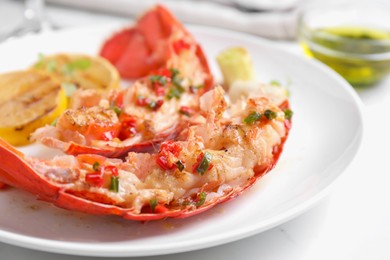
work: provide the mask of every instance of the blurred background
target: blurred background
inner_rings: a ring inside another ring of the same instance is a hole
[[[384,0],[332,0],[328,1],[304,0],[282,0],[278,1],[262,0],[180,0],[146,0],[142,1],[122,0],[114,0],[110,1],[102,0],[1,0],[0,15],[2,21],[0,25],[0,41],[30,33],[35,33],[47,30],[56,30],[78,26],[103,24],[114,20],[129,24],[129,19],[135,19],[140,13],[158,3],[166,5],[181,21],[191,24],[198,24],[223,28],[248,33],[280,42],[296,42],[300,44],[304,53],[309,57],[313,57],[326,64],[336,71],[355,87],[359,88],[376,85],[385,78],[390,70],[390,24],[387,17],[390,12],[389,3]]]

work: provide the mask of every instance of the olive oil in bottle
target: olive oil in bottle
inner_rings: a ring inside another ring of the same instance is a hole
[[[301,32],[301,44],[306,54],[319,60],[331,67],[348,81],[352,85],[356,87],[367,86],[374,84],[381,80],[384,76],[390,72],[390,32],[388,31],[364,27],[352,26],[339,26],[310,30]]]

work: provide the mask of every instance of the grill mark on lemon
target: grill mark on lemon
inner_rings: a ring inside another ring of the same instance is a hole
[[[66,109],[67,105],[67,101],[64,90],[62,89],[58,80],[49,74],[33,70],[26,70],[0,74],[0,136],[9,142],[13,145],[23,145],[29,143],[29,134],[38,128],[50,123]]]
[[[0,127],[8,127],[18,125],[18,127],[38,119],[48,112],[52,111],[56,106],[56,97],[60,90],[60,86],[56,84],[53,84],[53,80],[46,76],[42,78],[38,78],[33,81],[23,82],[19,81],[21,85],[20,87],[20,91],[16,93],[9,100],[11,101],[0,103]]]

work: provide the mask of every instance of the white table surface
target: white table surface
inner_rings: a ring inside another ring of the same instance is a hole
[[[257,235],[235,242],[212,248],[179,254],[141,258],[145,259],[210,259],[219,260],[242,259],[290,259],[294,260],[331,259],[390,259],[390,173],[388,165],[389,160],[390,134],[390,126],[388,122],[390,117],[390,76],[385,81],[378,85],[358,92],[364,104],[365,122],[364,137],[360,150],[352,163],[334,186],[331,193],[310,210],[294,219],[277,227]],[[108,21],[128,21],[126,18],[69,9],[64,7],[48,6],[47,13],[50,19],[59,27],[66,27],[104,23]],[[70,260],[89,260],[97,258],[54,254],[36,251],[0,243],[0,260],[42,260],[47,259]],[[19,22],[21,17],[17,15],[23,6],[21,1],[0,0],[0,31],[8,30]],[[278,42],[282,47],[294,52],[300,52],[296,43]]]

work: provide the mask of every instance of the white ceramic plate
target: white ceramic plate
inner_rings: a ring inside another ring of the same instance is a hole
[[[362,137],[362,125],[361,106],[357,96],[351,87],[343,80],[324,66],[273,47],[270,42],[242,34],[200,27],[191,27],[195,36],[203,46],[209,59],[213,70],[218,78],[219,74],[214,59],[218,52],[226,47],[235,46],[245,46],[252,55],[258,78],[266,82],[276,80],[290,85],[292,107],[294,111],[293,128],[277,167],[243,195],[234,200],[216,207],[207,212],[187,219],[171,220],[143,223],[128,221],[115,217],[94,216],[62,210],[43,202],[36,201],[33,195],[14,189],[0,190],[0,241],[24,247],[58,253],[95,256],[139,256],[154,255],[188,251],[217,245],[240,239],[269,229],[298,215],[318,201],[324,195],[354,157]],[[114,30],[113,26],[95,28],[85,28],[26,38],[0,45],[0,72],[25,68],[36,60],[39,53],[74,52],[96,54],[103,40]],[[23,149],[33,154],[40,153],[42,147],[35,146]]]

